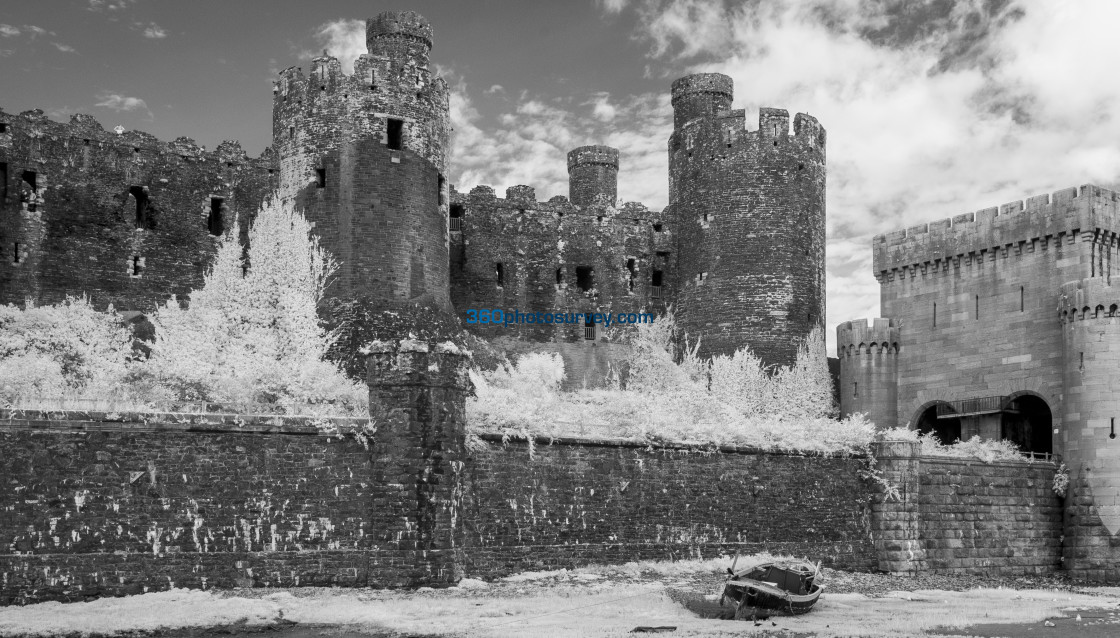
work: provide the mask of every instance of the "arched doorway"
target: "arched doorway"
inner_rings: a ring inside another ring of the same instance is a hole
[[[1010,398],[1003,411],[1001,427],[1001,437],[1014,443],[1023,451],[1044,454],[1052,453],[1052,413],[1046,401],[1037,395],[1024,393]]]
[[[961,422],[960,418],[943,414],[941,418],[938,417],[938,405],[948,406],[947,402],[934,402],[921,411],[916,421],[915,429],[921,434],[932,434],[944,445],[949,445],[961,438]],[[943,407],[943,412],[947,409]]]

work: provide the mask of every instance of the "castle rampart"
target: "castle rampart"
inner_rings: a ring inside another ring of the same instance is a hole
[[[239,221],[243,234],[267,192],[276,185],[275,158],[269,149],[258,159],[249,159],[236,142],[225,142],[210,152],[184,137],[166,143],[140,131],[107,132],[89,115],[73,115],[68,124],[51,121],[39,110],[13,115],[0,110],[0,122],[5,130],[0,139],[0,303],[23,303],[27,297],[41,304],[57,303],[69,295],[88,294],[96,307],[103,308],[112,303],[117,310],[149,312],[172,296],[182,296],[200,285],[217,245],[216,239]]]
[[[461,319],[469,308],[549,312],[658,312],[670,297],[668,228],[658,214],[637,203],[614,204],[601,197],[585,207],[576,205],[560,195],[542,203],[528,185],[507,188],[505,199],[497,197],[491,187],[479,185],[466,194],[452,192],[451,200],[458,230],[452,233],[452,301]],[[492,338],[504,337],[537,342],[597,343],[622,334],[623,329],[597,325],[594,340],[588,340],[584,324],[525,324],[505,326],[466,326],[475,333]]]

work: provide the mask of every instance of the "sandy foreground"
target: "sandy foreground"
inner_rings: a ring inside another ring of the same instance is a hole
[[[793,618],[775,618],[759,623],[715,619],[725,560],[641,564],[520,574],[491,584],[468,578],[457,588],[406,592],[357,589],[298,588],[219,591],[176,590],[80,603],[43,603],[29,606],[0,608],[0,636],[121,635],[203,627],[256,629],[297,625],[331,625],[376,635],[407,634],[492,637],[519,636],[589,637],[630,635],[636,627],[672,626],[671,636],[709,636],[778,635],[782,631],[815,636],[917,636],[936,628],[961,628],[980,623],[1036,623],[1070,608],[1120,613],[1120,588],[1019,589],[990,587],[960,591],[933,589],[888,590],[889,585],[921,586],[922,580],[893,579],[887,576],[826,572],[826,593],[810,614]],[[963,589],[970,582],[963,577],[945,586]],[[830,578],[839,592],[829,594]]]

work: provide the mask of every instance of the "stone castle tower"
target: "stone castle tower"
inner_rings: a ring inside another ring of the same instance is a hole
[[[787,110],[760,108],[758,131],[746,131],[744,110],[732,110],[732,79],[722,74],[708,73],[683,77],[672,84],[674,129],[669,141],[669,206],[665,215],[674,231],[676,318],[691,339],[700,338],[700,355],[728,354],[747,344],[767,364],[788,365],[794,361],[799,342],[815,327],[823,325],[825,313],[825,132],[815,118],[797,113],[791,133]]]
[[[279,163],[279,195],[294,201],[342,267],[328,295],[391,303],[425,300],[449,309],[447,175],[450,141],[449,94],[447,84],[428,69],[433,30],[426,20],[414,12],[387,12],[367,21],[367,52],[355,62],[353,75],[346,76],[336,58],[325,55],[312,60],[309,75],[294,67],[283,71],[275,90],[273,110],[273,140]]]

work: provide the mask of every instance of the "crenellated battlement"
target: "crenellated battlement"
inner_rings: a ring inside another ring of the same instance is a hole
[[[1088,320],[1105,320],[1120,316],[1120,285],[1114,286],[1105,278],[1095,277],[1065,283],[1061,286],[1057,311],[1062,323],[1072,323]]]
[[[885,318],[873,318],[870,324],[866,318],[844,322],[837,326],[837,352],[839,357],[843,358],[871,354],[897,354],[899,349],[900,328],[896,320]]]
[[[876,236],[873,240],[874,270],[877,276],[889,276],[892,271],[931,265],[938,268],[942,262],[1013,249],[1019,250],[1024,243],[1053,238],[1069,239],[1080,234],[1082,241],[1091,240],[1103,233],[1111,236],[1120,230],[1120,194],[1094,185],[1083,185],[1004,204]]]
[[[652,210],[638,202],[609,202],[600,197],[591,203],[583,206],[573,203],[566,196],[558,195],[546,201],[538,201],[534,187],[523,185],[510,186],[506,190],[505,197],[498,197],[493,188],[487,185],[476,185],[467,193],[452,191],[451,202],[455,204],[467,204],[474,208],[484,208],[502,211],[510,215],[544,216],[550,218],[563,218],[569,216],[595,218],[597,226],[608,227],[613,219],[622,225],[631,225],[637,220],[653,223],[661,223],[663,212]]]

